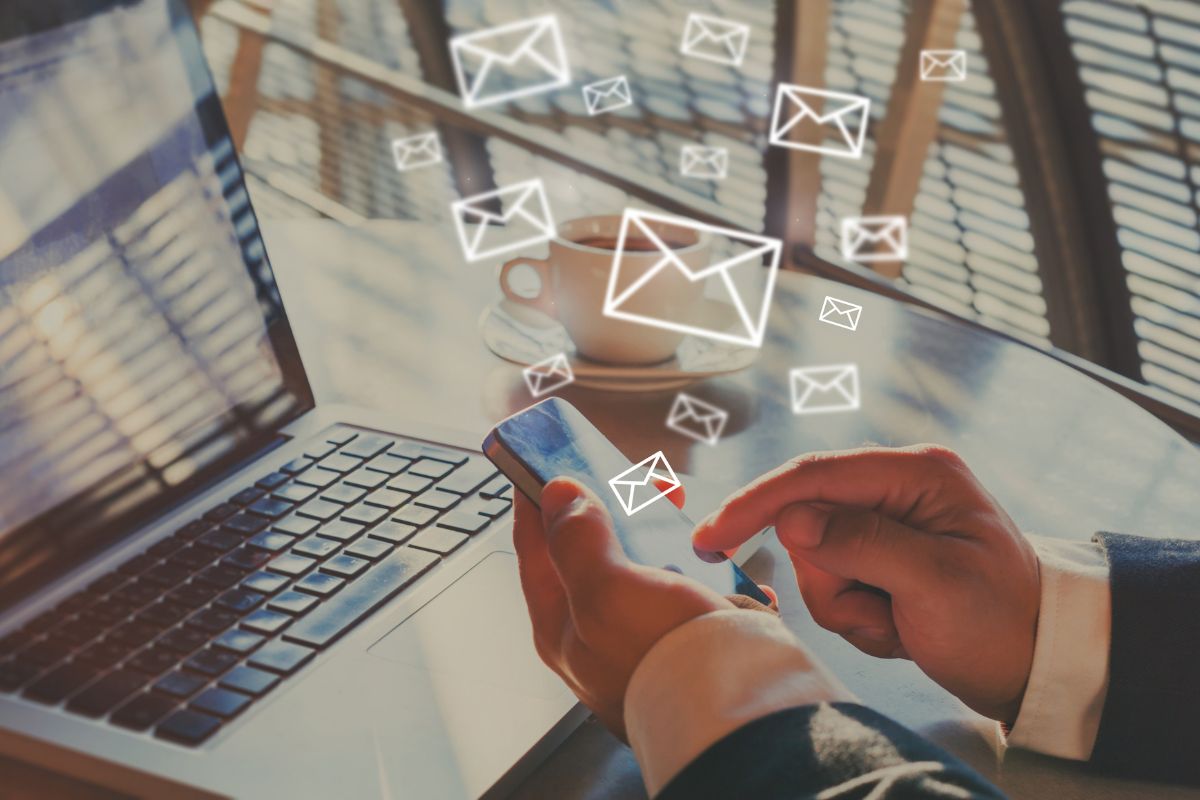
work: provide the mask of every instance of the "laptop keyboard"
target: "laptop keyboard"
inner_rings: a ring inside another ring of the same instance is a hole
[[[482,456],[339,426],[312,440],[302,456],[247,486],[0,641],[0,690],[186,746],[199,745],[348,632],[510,509],[512,485]]]

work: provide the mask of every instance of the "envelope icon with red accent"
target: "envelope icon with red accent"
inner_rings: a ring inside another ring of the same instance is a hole
[[[835,365],[794,368],[789,373],[793,413],[800,415],[857,410],[861,403],[858,367],[854,364],[839,364]]]
[[[574,375],[567,357],[564,353],[559,353],[523,369],[523,376],[528,389],[534,398],[539,398],[568,385],[574,381]]]
[[[608,481],[610,486],[625,512],[631,516],[682,486],[663,453],[659,451],[637,463]]]
[[[676,397],[668,414],[667,427],[697,441],[711,445],[717,444],[728,420],[729,413],[718,407],[690,395],[681,392]]]
[[[626,208],[623,217],[603,308],[605,316],[743,346],[760,347],[763,342],[783,244],[778,240],[655,212]],[[691,282],[705,281],[706,298],[729,308],[732,320],[702,320],[678,315],[661,304],[640,303],[639,298],[656,294],[662,281],[670,279],[669,288],[678,274]],[[690,233],[701,240],[719,236],[733,251],[700,266],[690,264],[664,240],[663,229],[672,229]],[[636,264],[626,262],[625,243],[631,239],[651,242],[658,260],[641,272]]]

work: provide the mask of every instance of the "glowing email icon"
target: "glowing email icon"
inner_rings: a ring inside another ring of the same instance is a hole
[[[659,451],[634,465],[608,481],[619,502],[628,515],[633,515],[681,486],[680,482],[663,453]]]
[[[467,109],[492,105],[563,87],[570,83],[570,71],[557,17],[546,15],[454,37],[450,42],[450,51],[460,93]]]
[[[538,398],[555,391],[568,385],[574,381],[574,375],[567,357],[564,353],[559,353],[523,369],[523,376],[526,384],[532,396]]]
[[[875,216],[871,217],[851,218],[843,219],[841,225],[841,246],[843,259],[859,262],[873,262],[903,260],[907,258],[908,252],[907,222],[904,217],[894,216]]]
[[[730,21],[721,18],[693,12],[687,16],[680,51],[684,55],[736,67],[741,66],[746,53],[751,30],[749,25]]]
[[[953,82],[965,81],[967,77],[967,53],[962,50],[922,50],[920,54],[920,77],[922,81]]]
[[[534,179],[456,201],[450,207],[465,256],[469,262],[500,255],[548,241],[556,235],[542,182]],[[500,212],[493,211],[492,203],[497,201],[505,208]]]
[[[789,374],[792,400],[792,409],[795,414],[813,414],[857,410],[860,406],[859,372],[855,364],[842,364],[791,369]]]
[[[862,306],[829,296],[825,296],[819,317],[819,321],[852,331],[856,331],[862,311]]]
[[[614,78],[608,79],[585,85],[582,90],[588,114],[592,116],[617,110],[633,105],[630,87],[625,76],[619,76]]]
[[[716,445],[728,420],[728,412],[718,407],[682,392],[675,397],[669,413],[666,424],[668,428],[705,444]]]
[[[722,179],[726,177],[728,169],[728,149],[720,147],[710,147],[699,145],[684,145],[681,149],[680,171],[682,176],[686,177],[706,179]]]
[[[436,132],[428,132],[408,137],[392,140],[392,149],[396,167],[398,171],[406,171],[439,163],[443,160],[441,146]]]
[[[628,208],[624,212],[603,308],[605,316],[738,345],[760,347],[763,341],[782,248],[779,240],[709,225],[685,218]],[[708,297],[729,307],[737,318],[733,324],[719,324],[715,321],[705,324],[661,303],[651,303],[640,298],[657,293],[656,277],[661,281],[680,274],[689,282],[712,281],[705,286]],[[732,255],[698,267],[690,264],[663,239],[663,230],[693,231],[702,238],[707,234],[723,237],[729,244],[738,248]],[[625,244],[628,239],[650,241],[660,258],[648,268],[625,262]],[[764,255],[768,258],[767,270],[762,269]]]
[[[870,109],[870,98],[782,83],[778,86],[770,131],[770,144],[782,147],[842,157],[861,158],[865,141]]]

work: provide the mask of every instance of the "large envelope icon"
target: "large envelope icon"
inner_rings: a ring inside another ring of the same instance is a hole
[[[689,14],[686,21],[680,51],[685,55],[735,67],[740,66],[745,56],[751,31],[750,26],[716,17],[694,12]]]
[[[770,132],[770,144],[782,147],[836,156],[855,158],[861,157],[865,141],[870,109],[870,98],[782,83],[778,87]],[[807,132],[812,141],[794,138],[802,131]],[[810,131],[802,125],[816,126],[817,131]]]
[[[920,77],[922,81],[957,82],[967,80],[967,55],[965,50],[922,50],[920,56]]]
[[[439,163],[443,160],[439,139],[436,132],[428,132],[412,136],[393,140],[392,147],[396,168],[400,171],[406,171],[421,167]]]
[[[705,444],[716,445],[728,420],[728,412],[716,406],[682,392],[676,396],[669,412],[666,424],[668,428]]]
[[[539,398],[549,393],[568,385],[574,381],[574,375],[567,357],[564,353],[559,353],[523,369],[523,376],[528,389],[534,398]]]
[[[630,87],[625,76],[617,77],[596,82],[583,87],[583,94],[588,113],[593,116],[627,107],[633,104]]]
[[[452,202],[451,210],[464,254],[469,262],[496,256],[548,241],[556,235],[555,226],[549,210],[543,185],[539,179],[534,179]],[[499,199],[504,210],[496,212],[491,209],[490,203]]]
[[[609,480],[609,484],[625,512],[631,516],[673,491],[682,485],[663,454],[659,451],[641,461]]]
[[[710,147],[699,145],[684,145],[681,149],[680,171],[682,176],[695,178],[722,179],[726,177],[728,169],[728,149],[719,147]]]
[[[459,88],[465,107],[470,108],[492,105],[562,87],[570,83],[570,71],[557,18],[552,15],[546,15],[454,37],[450,42],[450,51]]]
[[[812,414],[856,410],[861,405],[858,368],[853,364],[794,368],[789,373],[791,385],[792,409],[795,414]]]
[[[823,302],[819,317],[819,321],[849,330],[856,331],[862,311],[863,306],[835,298],[827,295]]]
[[[778,240],[705,224],[694,220],[635,209],[625,209],[608,284],[603,311],[606,316],[738,345],[760,347],[764,337],[783,244]],[[712,281],[704,287],[709,298],[729,307],[735,320],[731,325],[718,320],[706,321],[676,316],[662,304],[642,300],[659,294],[659,284],[680,275],[689,282]],[[663,227],[691,231],[702,238],[706,233],[721,237],[746,249],[698,267],[690,264],[659,235]],[[657,262],[638,273],[634,264],[625,262],[625,244],[630,238],[649,241],[656,249]],[[768,267],[763,271],[763,256],[768,256]]]
[[[899,216],[875,216],[842,219],[841,230],[841,243],[843,259],[859,262],[870,262],[904,260],[908,254],[907,219]]]

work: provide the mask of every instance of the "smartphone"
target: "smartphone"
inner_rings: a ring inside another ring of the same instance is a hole
[[[548,398],[498,423],[485,439],[482,452],[512,481],[514,485],[536,504],[543,486],[556,476],[569,476],[589,487],[606,506],[627,556],[636,563],[668,569],[697,580],[723,595],[742,594],[770,606],[771,600],[737,565],[720,554],[699,554],[691,543],[692,521],[665,496],[629,516],[608,481],[630,467],[632,463],[571,404],[559,398]]]

